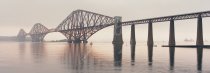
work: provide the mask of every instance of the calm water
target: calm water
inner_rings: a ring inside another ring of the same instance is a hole
[[[125,43],[122,47],[122,54],[118,53],[114,53],[113,45],[110,43],[93,43],[93,45],[86,44],[70,44],[63,42],[56,42],[52,43],[48,42],[42,43],[34,43],[28,42],[24,43],[12,42],[0,42],[0,73],[210,73],[210,49],[204,49],[203,54],[203,71],[197,71],[196,48],[176,48],[175,53],[175,65],[174,70],[170,70],[169,61],[169,48],[161,47],[161,43],[156,43],[158,47],[154,47],[153,56],[153,64],[148,66],[147,49],[146,43],[137,43],[136,48],[135,60],[131,60],[131,49],[129,44]]]

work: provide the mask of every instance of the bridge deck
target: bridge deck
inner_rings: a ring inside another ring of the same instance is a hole
[[[198,17],[198,15],[201,15],[203,17],[210,17],[210,11],[205,11],[201,12],[191,13],[183,14],[175,15],[167,16],[152,18],[138,20],[128,21],[122,22],[122,25],[125,26],[133,24],[143,24],[151,22],[152,23],[160,22],[164,22],[172,20],[182,20],[189,19],[193,19]]]
[[[210,48],[210,45],[196,46],[198,45],[178,45],[172,46],[166,45],[162,45],[162,47],[177,47],[190,48],[194,48],[201,47],[206,48]]]

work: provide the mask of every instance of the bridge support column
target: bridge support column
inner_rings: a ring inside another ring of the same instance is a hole
[[[131,26],[131,32],[130,43],[131,45],[135,45],[136,44],[135,33],[135,25],[133,23]]]
[[[122,19],[121,21],[122,18],[118,16],[115,16],[114,19],[115,19],[114,24],[114,37],[112,43],[115,44],[123,44],[122,33],[122,22],[121,24]]]
[[[86,32],[83,32],[83,40],[82,38],[83,43],[88,43],[87,38],[86,36],[88,36],[84,33]]]
[[[83,43],[88,43],[88,41],[87,40],[83,40]]]
[[[134,62],[135,60],[135,47],[136,43],[135,34],[135,25],[133,23],[131,26],[131,35],[130,39],[131,53],[131,61]],[[133,64],[132,63],[132,65],[133,65]]]
[[[202,22],[202,18],[200,13],[198,16],[197,30],[197,38],[196,42],[197,48],[197,67],[198,65],[197,69],[200,70],[202,70],[202,62],[203,48],[203,44],[204,46],[203,39],[203,33]]]
[[[73,41],[72,40],[68,40],[68,43],[72,43]]]
[[[153,65],[152,64],[153,50],[153,44],[154,46],[153,37],[153,28],[152,23],[153,22],[149,21],[148,30],[148,39],[147,43],[148,49],[148,55],[149,59],[148,57],[149,65]]]
[[[36,35],[31,35],[32,41],[33,42],[43,42],[43,40],[46,34],[34,34]]]
[[[73,42],[76,43],[81,43],[81,42],[80,38],[75,38]]]
[[[175,36],[174,25],[174,21],[173,18],[170,22],[170,26],[169,39],[169,44],[170,48],[169,46],[170,59],[170,66],[174,66],[174,57],[175,51],[175,47],[171,47],[171,46],[175,46]]]

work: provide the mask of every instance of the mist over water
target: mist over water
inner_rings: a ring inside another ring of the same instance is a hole
[[[154,47],[153,56],[153,61],[152,65],[148,65],[148,58],[146,42],[136,44],[135,59],[131,58],[131,47],[128,42],[123,44],[122,49],[118,46],[119,47],[115,47],[110,43],[93,43],[93,45],[87,44],[69,44],[65,42],[53,42],[55,43],[49,42],[40,43],[24,42],[0,42],[0,72],[3,73],[209,73],[210,63],[209,64],[210,58],[208,57],[210,54],[210,49],[204,49],[203,54],[203,69],[201,72],[197,71],[197,61],[196,48],[175,48],[175,65],[172,71],[169,62],[169,48],[165,47],[161,47],[162,44],[168,44],[163,42],[156,42],[157,47]],[[117,49],[117,51],[121,50],[123,53],[115,52]],[[183,42],[182,44],[187,42]]]

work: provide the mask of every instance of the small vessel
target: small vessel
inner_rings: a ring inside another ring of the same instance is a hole
[[[90,45],[93,45],[92,41],[91,43],[90,41]]]
[[[183,41],[188,42],[194,42],[194,40],[192,39],[186,39]]]

